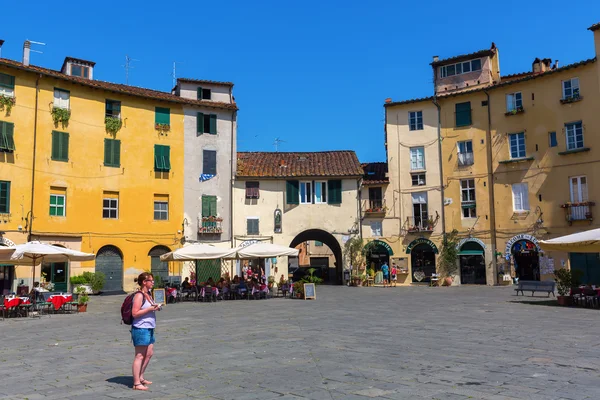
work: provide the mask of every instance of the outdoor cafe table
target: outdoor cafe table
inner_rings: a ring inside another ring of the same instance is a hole
[[[21,305],[25,305],[30,304],[30,299],[27,297],[20,297],[12,296],[10,297],[5,297],[4,301],[4,305],[8,310],[8,308],[17,307]]]
[[[55,312],[62,308],[65,304],[72,301],[72,294],[55,294],[50,296],[49,295],[48,302],[49,302],[53,304]]]

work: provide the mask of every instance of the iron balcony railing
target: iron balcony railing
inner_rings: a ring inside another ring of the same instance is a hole
[[[387,209],[386,207],[385,200],[379,199],[368,199],[363,201],[362,209],[364,214],[380,214],[385,215]]]
[[[222,233],[222,225],[223,219],[219,217],[202,217],[199,224],[199,234],[218,234]]]
[[[561,208],[565,209],[565,213],[566,219],[570,224],[575,221],[593,221],[592,207],[595,206],[595,202],[587,201],[588,202],[570,203],[561,204]]]
[[[405,224],[407,232],[433,232],[435,225],[435,221],[431,218],[427,218],[424,216],[408,216]]]

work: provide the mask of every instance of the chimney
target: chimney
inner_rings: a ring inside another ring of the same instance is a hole
[[[388,104],[392,102],[392,99],[390,98],[386,98],[385,101],[386,104]]]
[[[550,70],[551,70],[551,59],[546,58],[542,59],[537,58],[533,61],[532,65],[532,69],[534,74],[538,74],[546,72]]]
[[[3,45],[5,41],[0,39],[0,58],[2,58],[1,54],[2,46]]]
[[[439,56],[435,55],[434,57],[433,55],[433,63],[435,63],[439,61]]]
[[[30,62],[30,49],[31,45],[30,41],[26,40],[24,43],[23,48],[23,60],[22,62],[24,66],[29,66]]]
[[[555,69],[559,68],[559,60],[555,60],[555,63],[553,69]]]

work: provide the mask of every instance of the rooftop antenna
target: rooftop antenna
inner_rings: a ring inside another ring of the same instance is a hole
[[[172,75],[173,83],[173,87],[177,86],[176,85],[177,78],[176,77],[176,65],[177,63],[181,64],[183,62],[179,62],[175,61],[173,63]]]
[[[126,83],[128,86],[129,70],[130,68],[134,68],[134,67],[130,65],[132,61],[139,61],[141,60],[131,58],[127,55],[126,54],[125,59],[126,61],[124,65],[121,65],[125,68],[126,76]]]
[[[275,152],[278,152],[278,148],[280,144],[280,143],[284,143],[287,141],[282,140],[278,137],[276,137],[273,143],[273,144],[275,147]]]
[[[43,46],[47,45],[45,43],[34,41],[26,39],[27,40],[32,44],[34,44]],[[30,49],[31,52],[40,53],[38,54],[43,54],[43,52],[38,50]]]

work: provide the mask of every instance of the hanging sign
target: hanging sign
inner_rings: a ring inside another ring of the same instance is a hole
[[[239,246],[240,248],[244,248],[250,245],[257,243],[258,243],[261,241],[254,239],[250,240],[247,240],[242,242]]]
[[[410,254],[413,248],[418,245],[421,244],[425,244],[431,247],[434,254],[438,254],[439,252],[437,247],[433,242],[428,239],[424,238],[418,238],[413,241],[407,246],[406,250],[406,254]]]
[[[394,254],[392,249],[390,245],[387,243],[383,241],[378,240],[374,240],[369,242],[364,246],[363,252],[366,250],[372,250],[376,247],[381,247],[385,249],[389,255],[393,255]]]
[[[457,250],[460,250],[465,243],[470,242],[474,242],[478,244],[484,249],[486,248],[486,247],[485,243],[481,240],[477,238],[464,238],[458,242],[457,247],[456,245]]]
[[[539,246],[538,241],[534,236],[527,234],[520,234],[513,237],[506,243],[505,252],[505,256],[508,260],[512,253],[513,247],[518,241],[524,240],[532,243],[533,245],[529,250],[534,250],[538,252],[542,252]]]

